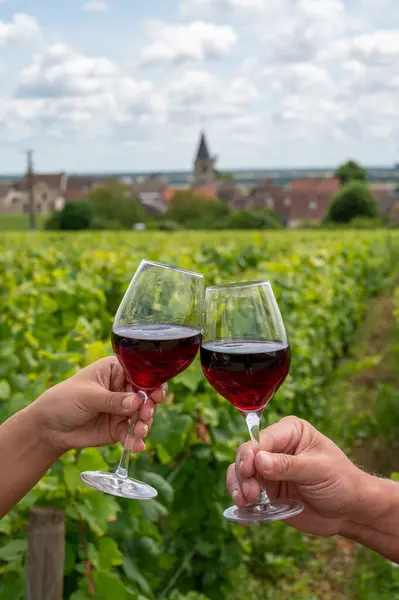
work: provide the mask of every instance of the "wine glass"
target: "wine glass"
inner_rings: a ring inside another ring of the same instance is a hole
[[[213,388],[238,409],[245,418],[255,453],[259,450],[259,432],[260,420],[266,405],[287,377],[290,366],[290,349],[284,324],[270,283],[265,281],[211,287],[206,290],[205,299],[205,318],[201,351],[201,362],[204,374]],[[304,509],[302,502],[291,500],[270,501],[260,479],[261,492],[257,500],[243,508],[231,507],[224,512],[224,517],[231,522],[250,523],[287,519],[300,513]]]
[[[203,308],[204,286],[204,278],[202,274],[149,261],[143,259],[119,307],[114,320],[112,332],[112,345],[127,378],[134,391],[140,395],[144,404],[155,389],[186,369],[195,359],[200,345]],[[129,431],[119,465],[114,474],[98,471],[88,471],[81,473],[81,479],[87,484],[101,491],[117,496],[143,500],[155,498],[158,492],[150,485],[127,477],[130,451],[133,446],[135,421],[131,420],[129,427]]]

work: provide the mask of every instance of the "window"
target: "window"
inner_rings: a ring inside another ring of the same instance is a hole
[[[287,196],[284,200],[284,205],[286,206],[290,206],[291,204],[291,199],[288,197]]]
[[[267,206],[270,210],[271,209],[274,207],[274,200],[273,198],[269,196],[267,199]]]
[[[38,203],[36,205],[36,212],[39,213],[41,212],[41,205],[42,204]]]
[[[16,196],[15,195],[12,199],[12,203],[15,204],[17,204],[19,200],[20,199]]]
[[[41,194],[41,198],[43,201],[47,201],[47,192],[46,194],[45,192]]]
[[[314,210],[317,209],[317,202],[315,201],[310,201],[308,206],[310,207],[308,208]]]

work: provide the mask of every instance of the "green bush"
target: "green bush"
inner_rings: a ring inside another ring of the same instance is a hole
[[[60,230],[61,228],[61,212],[53,212],[46,220],[44,224],[44,229],[49,231],[54,230],[52,231]]]
[[[91,227],[92,228],[90,229],[103,231],[108,230],[118,230],[122,229],[121,223],[118,220],[114,219],[109,219],[107,220],[103,218],[95,216],[92,223]]]
[[[44,229],[49,230],[85,230],[91,227],[93,220],[93,214],[92,207],[87,202],[81,201],[66,203],[64,207],[61,211],[52,213],[46,221],[44,225]]]
[[[348,223],[357,217],[378,218],[378,212],[376,200],[367,185],[358,181],[352,181],[341,188],[332,198],[327,217],[327,221],[339,223]]]
[[[90,228],[93,218],[93,211],[91,206],[87,202],[81,201],[71,202],[66,204],[60,214],[60,230],[84,230]]]
[[[181,229],[181,226],[177,222],[170,219],[159,219],[150,221],[147,225],[147,228],[151,230],[168,231],[177,231]]]
[[[281,223],[272,211],[239,211],[233,213],[230,217],[227,225],[228,229],[245,229],[249,230],[254,229],[281,229],[282,227]]]
[[[359,229],[377,229],[385,226],[385,225],[382,219],[378,217],[374,218],[366,217],[357,217],[351,220],[349,224],[350,228]]]

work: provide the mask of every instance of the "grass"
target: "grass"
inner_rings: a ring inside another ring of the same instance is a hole
[[[29,231],[29,219],[27,215],[0,215],[0,231],[13,231],[17,232],[22,231]],[[37,216],[37,225],[38,229],[42,229],[46,218],[42,216]]]

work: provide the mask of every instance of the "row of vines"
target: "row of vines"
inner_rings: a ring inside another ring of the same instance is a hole
[[[264,420],[271,422],[286,414],[295,414],[320,424],[329,404],[322,391],[364,315],[371,297],[383,288],[399,258],[399,235],[384,233],[292,233],[254,234],[232,232],[219,234],[186,233],[168,234],[4,234],[0,240],[0,422],[24,407],[48,387],[69,376],[88,363],[111,353],[109,336],[113,315],[138,264],[143,257],[204,272],[207,284],[267,278],[272,282],[291,338],[293,361],[289,378],[269,407]],[[85,469],[110,469],[119,459],[120,447],[68,452],[0,524],[0,600],[17,600],[24,597],[24,567],[27,513],[33,505],[62,506],[67,516],[65,579],[65,598],[72,600],[148,600],[152,599],[187,600],[233,598],[233,590],[242,587],[241,600],[251,599],[242,585],[254,570],[287,576],[290,559],[307,551],[303,536],[278,524],[265,526],[254,536],[253,530],[227,524],[221,516],[228,501],[223,477],[238,445],[247,438],[240,414],[206,385],[198,361],[170,385],[168,401],[159,410],[144,453],[132,460],[131,473],[155,486],[160,492],[158,499],[150,502],[127,501],[102,494],[80,484],[79,473]]]

